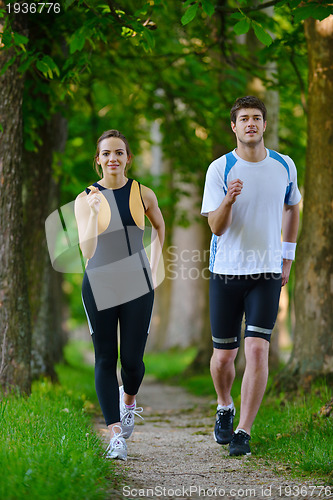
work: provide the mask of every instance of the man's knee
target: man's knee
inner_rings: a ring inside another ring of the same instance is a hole
[[[253,361],[260,363],[264,362],[268,360],[269,348],[269,342],[263,339],[254,337],[247,337],[245,340],[245,356],[248,360],[249,358]]]
[[[238,349],[227,350],[225,349],[218,349],[214,348],[213,354],[212,356],[211,363],[218,369],[223,369],[224,367],[229,365],[233,363],[236,357]]]

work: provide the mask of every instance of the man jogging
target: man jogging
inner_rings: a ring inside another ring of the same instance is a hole
[[[236,149],[212,162],[207,172],[201,214],[208,217],[208,222],[213,234],[210,249],[210,316],[213,344],[213,353],[210,367],[218,402],[214,432],[215,441],[220,444],[229,444],[230,455],[250,455],[251,428],[260,406],[267,385],[269,344],[278,309],[281,287],[287,283],[294,258],[299,221],[299,204],[301,197],[297,184],[297,173],[295,165],[289,157],[265,148],[263,137],[266,127],[266,109],[264,103],[254,96],[238,98],[231,110],[231,126],[237,141]],[[246,322],[244,343],[246,364],[242,382],[240,416],[238,428],[233,433],[233,422],[235,411],[231,391],[235,375],[234,363],[240,343],[242,317],[244,313]],[[283,241],[281,246],[281,228]]]

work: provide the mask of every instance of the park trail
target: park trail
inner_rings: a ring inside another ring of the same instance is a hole
[[[233,458],[228,456],[228,447],[216,444],[213,437],[215,403],[208,398],[193,396],[180,387],[166,385],[146,376],[141,387],[136,403],[144,408],[144,421],[137,417],[134,432],[128,442],[128,458],[126,462],[116,461],[116,473],[118,480],[118,491],[110,491],[110,495],[106,500],[133,499],[137,498],[171,500],[220,498],[277,500],[283,498],[301,499],[328,498],[322,495],[318,496],[320,484],[310,480],[295,479],[287,465],[281,464],[269,464],[265,459],[259,459],[254,456]],[[109,435],[102,417],[96,421],[96,428],[107,447]],[[315,484],[319,487],[314,490]]]

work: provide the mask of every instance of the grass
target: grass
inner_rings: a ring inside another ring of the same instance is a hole
[[[291,400],[290,395],[282,394],[274,397],[270,396],[265,400],[253,429],[254,438],[257,443],[254,449],[260,456],[282,461],[302,472],[308,474],[317,474],[326,478],[333,485],[333,432],[332,417],[320,416],[320,410],[331,397],[328,388],[322,383],[313,386],[312,390],[305,394],[301,389]]]
[[[48,380],[42,380],[34,383],[30,397],[15,395],[10,395],[0,402],[0,466],[2,471],[0,483],[0,499],[17,500],[26,498],[55,500],[67,498],[74,499],[105,500],[110,484],[118,482],[113,464],[103,458],[103,447],[92,426],[91,412],[96,408],[94,385],[93,368],[85,365],[78,350],[71,345],[66,348],[67,363],[57,367],[60,384],[53,384]]]
[[[332,391],[323,382],[314,385],[310,391],[305,392],[301,390],[296,394],[272,394],[270,390],[265,396],[252,429],[251,451],[254,456],[268,461],[268,465],[279,468],[284,467],[296,474],[304,474],[314,478],[324,478],[327,484],[333,484],[333,428],[332,415],[328,417],[320,416],[320,410],[332,397]],[[146,373],[154,375],[158,378],[167,382],[180,384],[197,396],[210,396],[215,401],[216,395],[208,367],[203,373],[188,377],[183,374],[189,364],[195,356],[195,350],[190,349],[159,353],[145,354]],[[232,395],[237,409],[235,424],[237,425],[239,415],[241,379],[235,379]],[[212,407],[212,423],[215,410],[215,402]],[[274,375],[270,375],[269,386],[272,382]]]
[[[196,354],[197,349],[193,347],[186,349],[181,349],[173,348],[165,352],[161,352],[145,354],[144,361],[147,373],[153,374],[158,380],[170,380],[170,378],[181,375],[183,371],[193,360]]]

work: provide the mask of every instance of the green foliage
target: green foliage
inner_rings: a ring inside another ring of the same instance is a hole
[[[41,59],[36,61],[36,67],[44,76],[50,78],[48,79],[53,79],[54,72],[58,77],[60,76],[60,72],[58,67],[54,61],[50,56],[45,55]]]
[[[310,17],[320,20],[320,21],[332,14],[332,5],[330,2],[328,6],[322,5],[326,2],[321,3],[317,3],[312,1],[305,5],[298,6],[296,12],[295,10],[294,19],[295,23],[298,23]]]
[[[254,6],[252,0],[242,0],[238,2],[229,1],[229,5],[221,7],[219,3],[212,0],[200,1],[191,1],[189,0],[184,3],[184,8],[187,8],[181,19],[182,24],[186,25],[195,19],[198,14],[200,5],[207,16],[212,16],[216,10],[227,13],[233,18],[239,21],[232,27],[237,35],[247,33],[251,26],[256,36],[260,42],[268,47],[272,42],[272,38],[268,32],[269,28],[269,20],[267,15],[266,20],[263,25],[258,22],[257,16],[264,7],[261,3],[256,3]],[[315,0],[309,1],[305,6],[301,0],[296,0],[292,2],[288,0],[277,0],[272,4],[278,8],[286,6],[290,9],[290,13],[293,18],[295,23],[299,23],[304,20],[310,17],[321,20],[329,16],[332,12],[332,6],[329,1]]]
[[[93,54],[99,52],[102,47],[115,46],[119,41],[128,40],[136,46],[148,51],[154,47],[154,38],[151,34],[152,25],[141,16],[147,15],[148,20],[151,11],[150,2],[144,2],[140,9],[130,1],[127,10],[116,10],[101,1],[74,1],[65,1],[65,8],[56,13],[51,10],[48,14],[44,11],[38,15],[31,13],[25,14],[29,35],[15,30],[15,15],[5,15],[5,22],[2,28],[2,36],[3,50],[13,49],[14,54],[1,70],[2,74],[15,62],[19,61],[18,71],[27,75],[26,81],[32,84],[33,92],[25,92],[25,107],[30,110],[24,116],[25,120],[36,102],[36,94],[38,100],[49,101],[48,110],[42,116],[44,123],[56,112],[64,113],[64,106],[71,108],[70,98],[75,97],[76,90],[75,86],[81,84],[82,73],[90,72],[93,61]],[[27,149],[31,151],[37,151],[39,146],[38,140],[34,132],[34,127],[26,126],[25,131],[25,144]],[[53,84],[41,86],[41,82],[51,83],[51,79]],[[113,36],[110,43],[110,32]]]
[[[272,38],[265,30],[261,24],[255,21],[252,21],[251,26],[253,27],[255,35],[261,43],[267,46],[269,46],[272,42]]]
[[[103,458],[104,449],[92,426],[89,412],[95,407],[86,395],[94,392],[93,368],[84,366],[82,353],[70,345],[67,349],[67,364],[57,368],[62,385],[54,384],[47,380],[41,380],[33,384],[31,396],[27,398],[13,395],[3,399],[0,405],[0,436],[1,441],[0,458],[0,467],[7,472],[2,475],[0,483],[0,497],[10,500],[17,500],[25,498],[44,499],[56,498],[89,499],[105,499],[111,482],[115,483],[113,464]]]
[[[292,54],[293,65],[288,64],[288,51],[299,51],[305,44],[304,37],[296,43],[293,37],[292,16],[298,4],[293,4],[291,12],[286,2],[279,2],[275,9],[277,18],[274,22],[262,12],[260,3],[255,9],[250,1],[241,1],[241,9],[232,0],[223,8],[213,0],[184,2],[185,14],[196,12],[190,24],[183,28],[180,21],[184,12],[181,3],[175,2],[171,9],[162,2],[137,2],[126,0],[118,10],[102,1],[67,1],[60,14],[48,17],[49,23],[45,26],[45,17],[28,15],[30,37],[14,33],[8,15],[3,35],[7,49],[16,42],[16,54],[9,64],[20,58],[20,71],[28,74],[24,102],[25,144],[27,150],[37,150],[40,145],[38,129],[55,111],[64,114],[69,120],[69,142],[64,158],[65,167],[61,174],[63,199],[69,199],[94,176],[90,168],[96,138],[105,128],[116,127],[126,132],[137,153],[141,153],[144,140],[149,142],[150,122],[159,119],[163,140],[162,146],[164,157],[172,162],[170,177],[164,197],[168,198],[168,185],[173,184],[171,172],[178,171],[184,182],[197,183],[201,190],[205,169],[214,156],[213,149],[224,151],[233,147],[234,141],[229,128],[229,109],[236,96],[246,91],[248,73],[261,79],[270,88],[276,87],[282,93],[292,86],[287,103],[295,107],[295,94],[299,93],[297,80],[291,75],[294,67],[298,65],[297,54]],[[266,44],[272,42],[267,29],[275,31],[277,38],[266,53],[262,49],[258,54],[262,68],[253,63],[246,46],[234,36],[251,30]],[[288,74],[288,86],[284,74],[274,82],[265,80],[265,64],[274,60],[281,62],[278,69]],[[300,118],[297,128],[294,122],[288,129],[288,137],[305,135],[305,127]],[[170,206],[166,217],[170,223],[177,222],[177,215]],[[293,147],[304,155],[304,142],[299,148],[297,140]],[[282,8],[284,19],[282,25],[278,17]],[[286,124],[289,117],[281,115],[281,122]],[[180,193],[173,192],[173,201],[177,201]],[[74,146],[80,138],[85,147]],[[306,75],[302,67],[299,72],[306,81]],[[136,168],[142,172],[141,164],[137,161]],[[219,24],[223,18],[223,30]]]
[[[191,3],[191,5],[190,5],[181,19],[182,24],[185,25],[192,21],[196,16],[199,5],[199,3]]]
[[[81,293],[83,274],[68,273],[64,275],[63,288],[65,299],[70,311],[70,315],[67,321],[67,327],[71,332],[80,326],[80,325],[85,324],[87,320],[82,302]]]
[[[146,353],[144,359],[147,374],[152,374],[157,378],[161,380],[167,380],[173,377],[178,376],[183,373],[184,369],[192,362],[198,350],[194,347],[186,349],[174,349],[164,352]],[[172,361],[170,364],[170,358]]]
[[[64,154],[54,153],[54,176],[61,189],[61,203],[69,202],[96,178],[92,163],[97,138],[106,129],[117,128],[127,135],[134,153],[134,162],[128,176],[136,176],[156,191],[170,235],[174,224],[190,225],[200,212],[199,202],[196,214],[178,210],[177,203],[181,198],[193,192],[193,184],[201,194],[207,167],[212,160],[233,148],[235,143],[230,127],[229,110],[236,97],[247,92],[248,80],[259,79],[267,89],[278,90],[280,98],[280,152],[291,155],[297,166],[301,186],[305,166],[307,53],[302,23],[295,22],[299,2],[276,2],[273,17],[267,16],[260,2],[255,8],[250,0],[239,2],[229,0],[223,7],[214,0],[174,2],[124,0],[118,10],[102,0],[67,0],[59,14],[27,15],[28,33],[16,32],[13,28],[14,17],[5,16],[3,34],[4,50],[11,48],[14,54],[2,71],[19,60],[19,71],[25,79],[23,109],[25,150],[37,152],[41,146],[40,129],[57,112],[68,120],[68,138]],[[152,146],[151,127],[153,123],[160,128],[164,171],[157,176],[151,174],[151,162],[147,161]],[[72,310],[72,325],[85,320],[79,297],[80,278],[66,276],[66,287]],[[252,51],[240,33],[250,37],[253,31],[264,43]],[[268,78],[266,68],[276,63],[276,73]],[[181,22],[182,17],[195,13],[195,17],[185,25]],[[311,13],[318,2],[311,2],[310,8],[303,15]],[[330,5],[320,2],[325,9]]]
[[[215,11],[215,7],[214,2],[213,0],[201,0],[201,3],[203,11],[209,16],[211,16],[213,15]]]
[[[56,369],[60,384],[64,387],[72,398],[82,405],[85,410],[90,409],[94,412],[94,406],[98,404],[94,383],[94,367],[85,361],[85,353],[89,352],[93,353],[93,347],[92,342],[80,341],[69,341],[64,348],[64,355],[65,363],[57,365]]]
[[[247,17],[246,17],[242,19],[234,25],[234,30],[237,36],[238,35],[244,34],[248,32],[251,26],[251,20]]]

